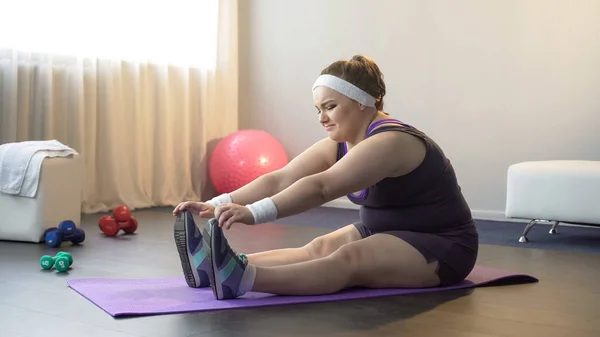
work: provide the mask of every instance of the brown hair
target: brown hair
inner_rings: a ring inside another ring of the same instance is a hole
[[[321,75],[326,74],[332,75],[343,79],[353,84],[376,98],[376,108],[383,111],[383,98],[386,93],[386,87],[383,79],[383,75],[376,63],[370,58],[360,55],[355,55],[349,60],[340,60],[333,63],[321,71]]]

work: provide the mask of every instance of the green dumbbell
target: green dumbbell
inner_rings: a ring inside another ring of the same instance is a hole
[[[62,252],[57,253],[56,256],[59,257],[59,256],[63,256],[67,257],[69,261],[69,265],[73,265],[73,258],[71,254],[70,253],[61,251]]]
[[[66,252],[59,252],[53,257],[49,255],[44,255],[40,260],[40,264],[42,268],[48,270],[55,266],[56,266],[57,271],[62,272],[67,271],[73,263],[73,259],[71,254]]]

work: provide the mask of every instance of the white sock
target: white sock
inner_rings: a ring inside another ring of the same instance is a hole
[[[248,264],[241,279],[239,289],[244,292],[248,292],[252,290],[256,276],[256,268],[253,264]]]

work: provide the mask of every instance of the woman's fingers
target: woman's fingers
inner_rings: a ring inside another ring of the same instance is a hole
[[[179,203],[174,209],[172,214],[177,215],[181,212],[185,210],[192,210],[200,212],[209,212],[211,208],[211,207],[203,203],[199,202],[189,201]]]
[[[214,211],[215,217],[218,220],[220,220],[222,214],[232,209],[233,207],[233,205],[229,204],[221,204],[216,207]]]
[[[175,215],[179,215],[178,214],[185,209],[186,205],[187,202],[182,202],[178,204],[173,211],[174,216]]]
[[[218,220],[219,227],[226,229],[231,228],[232,224],[239,220],[240,218],[239,214],[239,210],[230,205],[221,205],[217,207],[219,211],[215,211],[215,216]]]
[[[228,211],[222,215],[225,215],[221,218],[223,218],[220,222],[219,220],[220,227],[225,228],[223,229],[228,229],[229,227],[228,225],[235,215],[235,213],[231,211]]]
[[[221,214],[218,217],[218,219],[219,227],[223,227],[223,226],[228,220],[230,218],[233,216],[233,212],[231,209],[227,209],[225,210],[221,210]]]
[[[247,218],[249,216],[245,213],[248,212],[245,207],[231,203],[218,205],[217,207],[200,202],[186,201],[178,204],[173,210],[173,214],[176,215],[185,210],[192,210],[197,211],[202,218],[213,218],[217,219],[219,227],[226,229],[230,229],[234,223],[238,222],[251,223]],[[245,216],[247,220],[244,220]]]
[[[209,209],[208,210],[200,211],[199,213],[200,217],[205,218],[211,218],[215,217],[215,216],[214,212]]]
[[[224,225],[223,225],[226,230],[230,229],[233,224],[239,220],[239,216],[238,216],[235,214],[228,218],[227,220]]]

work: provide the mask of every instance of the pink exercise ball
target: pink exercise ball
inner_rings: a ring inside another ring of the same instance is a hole
[[[272,172],[284,167],[288,162],[288,158],[284,148],[275,138],[266,132],[261,130],[240,130],[229,135],[219,141],[211,156],[209,164],[209,173],[211,181],[216,190],[219,194],[231,192],[251,182],[261,176],[267,173]]]

